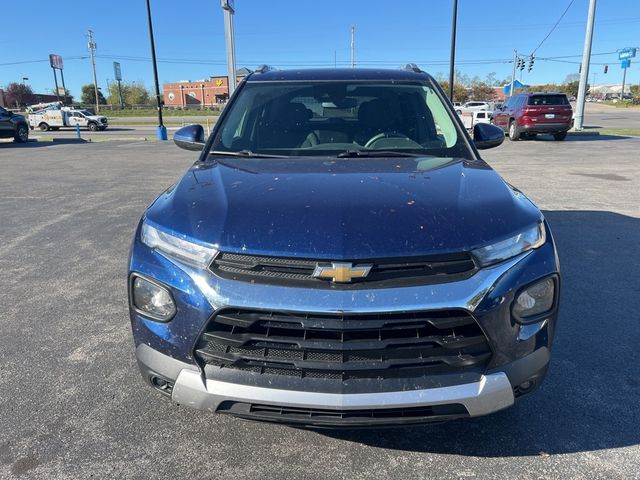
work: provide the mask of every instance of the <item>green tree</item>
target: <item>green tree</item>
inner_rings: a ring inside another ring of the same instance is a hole
[[[468,93],[466,88],[460,83],[455,82],[453,90],[453,101],[458,102],[462,102],[466,101],[468,97]],[[449,88],[449,82],[446,80],[440,80],[439,83],[442,89],[448,94]]]
[[[136,82],[121,82],[122,99],[125,105],[151,105],[151,98],[148,90],[143,84]],[[115,82],[110,84],[109,88],[108,99],[109,104],[120,105],[120,99],[118,89],[118,84]]]
[[[564,84],[560,87],[560,91],[564,92],[565,93],[569,96],[574,96],[574,97],[578,95],[579,85],[579,80],[575,80]]]
[[[81,91],[81,103],[89,105],[95,105],[96,101],[95,96],[95,89],[93,84],[87,84],[82,86]],[[99,104],[105,104],[107,103],[106,99],[100,90],[98,90],[98,98]]]
[[[496,91],[490,86],[483,82],[480,82],[475,84],[471,87],[470,94],[471,99],[475,100],[479,100],[490,101],[494,100],[496,96]]]
[[[630,90],[630,91],[634,98],[636,98],[640,97],[640,85],[636,84],[629,86]]]

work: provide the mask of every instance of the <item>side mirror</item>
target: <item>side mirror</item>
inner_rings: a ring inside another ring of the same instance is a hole
[[[187,150],[200,151],[203,149],[205,144],[204,139],[204,128],[200,125],[189,125],[184,127],[183,127],[176,131],[173,137],[174,143],[179,147]]]
[[[473,128],[473,140],[477,149],[487,149],[496,147],[502,144],[505,138],[505,133],[501,128],[491,124],[481,123],[476,123]]]

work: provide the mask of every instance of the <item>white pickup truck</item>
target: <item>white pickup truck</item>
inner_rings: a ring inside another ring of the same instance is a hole
[[[486,110],[474,110],[474,111],[459,113],[461,119],[463,124],[467,130],[471,130],[475,124],[480,123],[485,123],[489,124],[492,123],[493,117],[493,112]]]
[[[29,125],[32,130],[38,127],[41,131],[56,130],[65,127],[76,127],[76,125],[87,128],[92,131],[105,130],[108,126],[108,121],[106,117],[92,114],[90,111],[62,106],[61,102],[54,102],[47,104],[39,104],[31,106],[27,108]]]

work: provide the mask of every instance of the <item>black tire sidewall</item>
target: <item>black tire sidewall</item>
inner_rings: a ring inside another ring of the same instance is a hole
[[[28,141],[29,128],[27,126],[23,125],[19,125],[16,129],[16,133],[14,139],[16,142],[20,143],[24,143]],[[20,134],[21,130],[24,131],[24,140]]]
[[[508,134],[509,138],[511,141],[515,141],[519,139],[520,135],[517,128],[517,125],[514,119],[509,122],[508,130]],[[513,130],[513,135],[512,132],[512,128]]]
[[[567,132],[561,132],[553,134],[554,140],[559,141],[561,141],[565,139],[567,135]]]
[[[88,125],[88,129],[91,131],[95,131],[94,132],[98,130],[98,125],[96,123],[92,122],[91,121]]]

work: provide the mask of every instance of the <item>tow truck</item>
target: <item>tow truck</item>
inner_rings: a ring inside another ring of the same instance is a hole
[[[27,107],[29,127],[32,129],[38,128],[42,131],[56,130],[66,127],[76,127],[76,125],[87,128],[92,131],[105,130],[108,126],[108,119],[104,116],[95,115],[87,110],[64,106],[62,102],[52,102],[50,103],[41,103]]]

